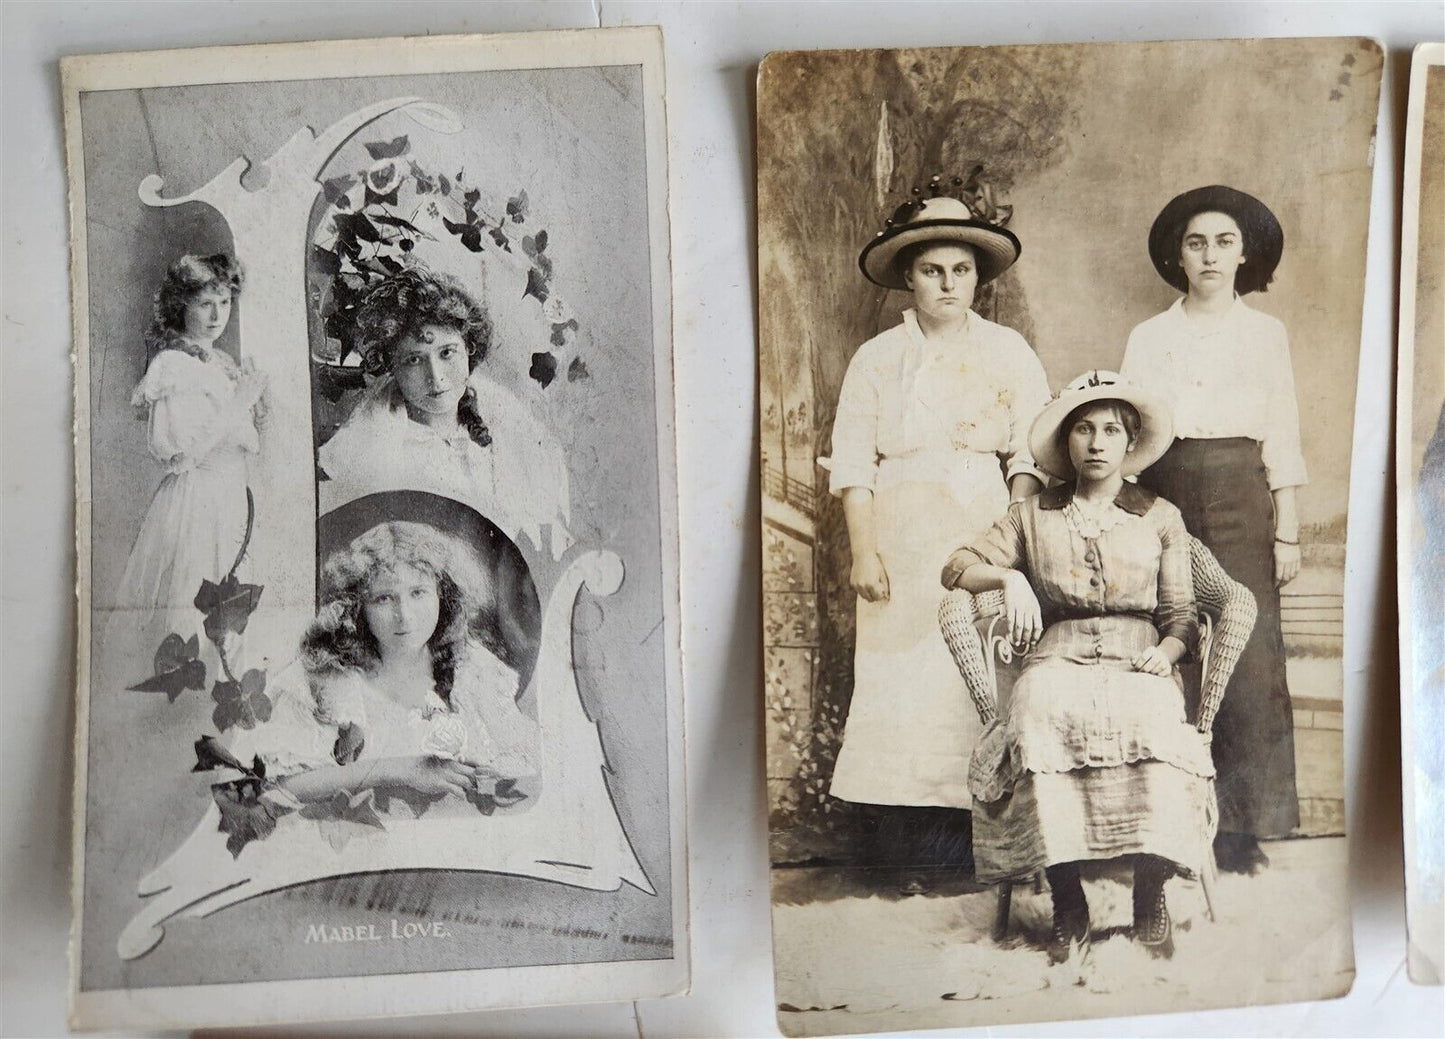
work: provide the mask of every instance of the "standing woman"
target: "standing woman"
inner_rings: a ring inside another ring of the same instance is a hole
[[[1148,236],[1151,259],[1162,278],[1184,295],[1166,311],[1136,326],[1130,335],[1122,366],[1122,376],[1165,397],[1174,411],[1176,441],[1163,458],[1140,476],[1140,483],[1180,507],[1189,530],[1209,547],[1229,574],[1249,588],[1258,603],[1258,622],[1233,675],[1217,717],[1213,740],[1220,818],[1215,850],[1220,869],[1254,874],[1269,863],[1258,839],[1285,835],[1299,823],[1291,702],[1287,685],[1278,588],[1298,575],[1301,547],[1294,489],[1308,480],[1300,443],[1298,410],[1286,331],[1280,320],[1246,306],[1241,297],[1267,288],[1282,254],[1283,233],[1277,218],[1260,200],[1228,186],[1193,188],[1170,201],[1156,219]]]
[[[852,558],[850,584],[858,595],[853,696],[829,793],[843,800],[881,806],[877,836],[881,850],[899,865],[971,867],[968,765],[980,728],[961,677],[937,631],[938,572],[954,548],[979,536],[1004,514],[1011,500],[1037,493],[1042,483],[1026,444],[1031,421],[1050,398],[1044,370],[1023,336],[970,310],[978,286],[1000,275],[1017,260],[1021,245],[1011,232],[981,219],[961,199],[939,196],[908,203],[861,252],[863,275],[877,285],[913,293],[914,308],[904,311],[902,323],[865,342],[853,356],[843,382],[832,432],[832,457],[820,461],[830,472],[830,491],[842,499]],[[906,894],[923,890],[916,876],[901,886]]]
[[[155,295],[153,320],[144,337],[149,356],[146,373],[134,390],[132,404],[147,422],[149,453],[166,470],[148,508],[120,582],[112,630],[125,643],[145,633],[140,649],[148,657],[165,634],[200,635],[202,615],[193,604],[203,580],[219,582],[234,564],[246,535],[248,462],[260,449],[256,422],[262,417],[265,380],[249,363],[239,365],[215,344],[227,328],[243,280],[239,263],[227,253],[182,256],[169,267]]]

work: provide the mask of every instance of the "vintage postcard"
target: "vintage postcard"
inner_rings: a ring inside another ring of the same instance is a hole
[[[1343,816],[1342,605],[1347,504],[1381,47],[1365,38],[774,53],[762,63],[757,92],[764,624],[775,970],[779,1025],[791,1035],[968,1026],[1291,1001],[1343,995],[1354,979]]]
[[[1445,966],[1445,517],[1445,43],[1418,45],[1412,61],[1406,143],[1402,226],[1396,451],[1400,618],[1402,766],[1409,977],[1419,983],[1440,984]]]
[[[77,57],[62,61],[72,221],[80,641],[74,818],[73,1021],[81,1028],[255,1023],[659,997],[686,991],[689,961],[663,48],[660,30],[640,28],[488,37],[415,38]]]

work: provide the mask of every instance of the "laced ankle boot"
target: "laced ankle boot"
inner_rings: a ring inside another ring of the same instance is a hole
[[[1136,862],[1133,895],[1134,937],[1153,957],[1170,958],[1173,952],[1172,923],[1168,910],[1165,892],[1165,882],[1168,876],[1168,866],[1155,856],[1143,856]]]
[[[1088,947],[1090,927],[1087,905],[1076,864],[1048,867],[1047,872],[1053,906],[1053,923],[1047,951],[1051,964],[1061,964],[1066,962],[1077,952],[1081,957]]]

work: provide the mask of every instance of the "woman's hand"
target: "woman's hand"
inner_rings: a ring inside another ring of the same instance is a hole
[[[462,760],[418,755],[420,756],[390,759],[384,769],[384,777],[377,777],[376,785],[403,787],[429,798],[436,798],[449,795],[464,797],[474,787],[479,765]]]
[[[889,580],[881,558],[877,553],[864,553],[855,558],[850,572],[850,587],[867,602],[887,601],[890,595]]]
[[[1019,571],[1010,571],[1003,583],[1005,618],[1008,628],[1008,635],[1013,645],[1021,649],[1031,646],[1043,636],[1043,626],[1040,604],[1025,575]]]
[[[1146,674],[1162,677],[1169,677],[1173,670],[1173,663],[1160,645],[1156,645],[1148,648],[1136,656],[1131,662],[1132,669]]]
[[[268,376],[254,365],[254,361],[248,358],[242,363],[240,377],[237,384],[236,399],[243,409],[249,410],[259,404],[266,393],[268,386]]]
[[[1299,573],[1301,562],[1301,550],[1299,544],[1289,544],[1276,540],[1274,544],[1274,577],[1276,588],[1284,585],[1293,580]]]

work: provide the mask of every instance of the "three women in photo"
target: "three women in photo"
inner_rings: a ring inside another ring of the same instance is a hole
[[[898,324],[860,346],[846,370],[832,431],[829,490],[842,499],[852,556],[850,584],[857,593],[853,695],[829,793],[836,798],[878,807],[880,845],[921,849],[903,856],[918,866],[968,866],[967,763],[980,729],[960,676],[936,629],[939,569],[954,547],[984,532],[1016,499],[1036,492],[1041,484],[1027,445],[1028,423],[1050,397],[1044,370],[1023,336],[971,310],[978,287],[997,277],[1017,260],[1021,245],[1010,231],[980,219],[961,199],[938,195],[910,202],[862,251],[859,266],[873,284],[913,294],[913,306]],[[905,894],[919,889],[919,877],[905,879]]]
[[[1301,555],[1295,492],[1307,479],[1287,332],[1280,320],[1248,306],[1241,297],[1267,289],[1283,252],[1283,231],[1274,214],[1258,199],[1230,187],[1215,185],[1190,190],[1170,200],[1153,223],[1148,251],[1160,276],[1182,295],[1168,310],[1136,326],[1128,339],[1121,374],[1167,401],[1174,415],[1176,441],[1159,461],[1140,475],[1140,484],[1179,506],[1188,529],[1212,551],[1227,572],[1255,595],[1259,618],[1221,704],[1214,731],[1220,820],[1216,849],[1220,869],[1253,873],[1269,863],[1258,839],[1285,836],[1299,824],[1292,709],[1287,683],[1279,588],[1298,575]]]

